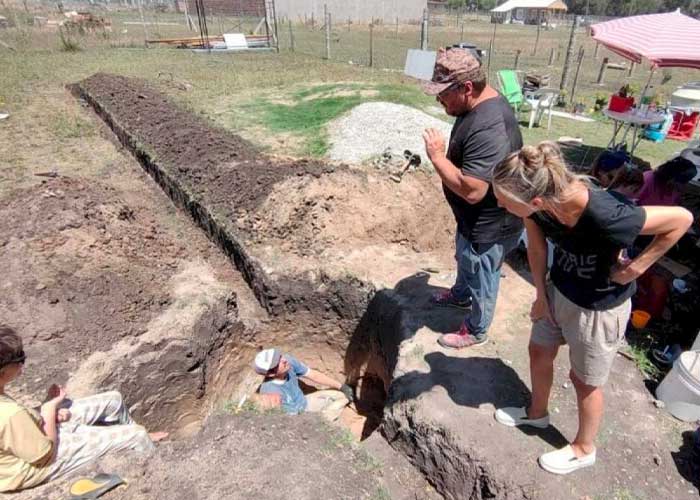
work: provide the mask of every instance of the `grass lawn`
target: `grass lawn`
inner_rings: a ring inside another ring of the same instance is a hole
[[[297,52],[242,54],[197,54],[184,50],[161,48],[144,49],[140,44],[142,27],[122,24],[130,16],[113,16],[113,34],[79,36],[75,38],[80,50],[73,52],[63,51],[57,33],[27,28],[2,30],[0,39],[18,50],[0,50],[0,100],[13,116],[1,126],[11,137],[24,138],[43,134],[44,140],[76,144],[93,134],[90,123],[85,121],[76,102],[65,92],[64,86],[99,71],[110,72],[148,79],[192,111],[204,115],[218,125],[230,129],[276,153],[322,155],[328,147],[324,129],[326,123],[362,102],[379,100],[405,104],[434,113],[435,101],[421,94],[416,84],[395,71],[324,60]],[[578,162],[590,163],[599,149],[606,146],[612,131],[611,125],[605,122],[583,123],[555,117],[550,131],[543,128],[522,129],[527,143],[566,136],[581,137],[589,148],[579,148],[572,157]],[[684,143],[669,141],[659,145],[643,141],[637,151],[638,157],[655,165],[683,147]],[[36,161],[29,152],[11,141],[2,141],[0,152],[9,168],[21,170]],[[161,26],[162,35],[173,36],[181,27]],[[362,33],[353,28],[349,34],[360,38]],[[378,40],[389,39],[386,30]],[[411,38],[411,32],[398,35]],[[406,51],[401,45],[396,51]],[[169,23],[175,19],[164,17]]]

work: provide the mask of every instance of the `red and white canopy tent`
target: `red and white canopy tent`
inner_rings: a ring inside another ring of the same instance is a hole
[[[591,25],[591,37],[618,55],[639,64],[645,59],[651,63],[651,72],[642,96],[644,96],[656,68],[665,67],[679,67],[700,69],[700,21],[682,14],[680,9],[674,12],[626,17]]]

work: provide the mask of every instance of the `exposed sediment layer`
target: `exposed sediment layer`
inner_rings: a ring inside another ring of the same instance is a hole
[[[114,75],[97,74],[71,87],[74,94],[87,101],[174,202],[188,212],[201,228],[228,254],[247,281],[262,305],[272,314],[296,313],[302,311],[332,311],[341,318],[359,318],[366,307],[373,288],[351,277],[346,281],[333,280],[321,272],[312,279],[299,279],[293,276],[270,276],[261,269],[261,264],[250,252],[246,241],[255,231],[254,227],[236,224],[237,214],[253,211],[265,198],[274,184],[293,176],[321,176],[334,171],[332,167],[306,160],[290,161],[275,161],[262,155],[250,144],[236,136],[211,126],[202,119],[178,107],[144,82]]]

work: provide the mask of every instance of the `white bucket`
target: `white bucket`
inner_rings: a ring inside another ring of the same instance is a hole
[[[656,394],[658,399],[664,402],[668,411],[675,417],[683,421],[694,422],[700,419],[700,351],[687,351],[682,353],[657,389]]]

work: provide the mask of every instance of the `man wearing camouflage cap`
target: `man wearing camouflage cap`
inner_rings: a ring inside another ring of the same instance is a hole
[[[423,133],[427,153],[442,181],[444,193],[457,221],[456,244],[457,278],[453,287],[432,297],[435,305],[471,309],[458,331],[441,336],[438,342],[445,347],[460,348],[486,343],[488,329],[492,321],[498,292],[502,264],[506,255],[516,247],[523,228],[521,220],[498,206],[491,184],[493,170],[508,154],[521,148],[523,144],[517,120],[507,101],[493,88],[486,83],[486,76],[479,60],[468,49],[439,49],[432,79],[421,84],[426,94],[435,96],[447,114],[456,118],[448,145],[440,131],[430,128]]]

